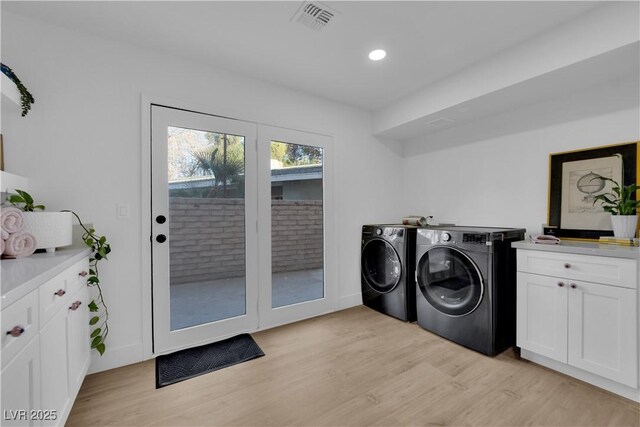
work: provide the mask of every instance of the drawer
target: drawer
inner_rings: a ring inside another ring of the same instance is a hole
[[[71,281],[69,278],[69,270],[66,270],[48,281],[39,288],[40,324],[41,329],[57,312],[61,308],[71,299],[72,293],[70,289]]]
[[[38,290],[36,289],[3,310],[1,314],[2,318],[1,345],[2,359],[2,368],[4,368],[33,338],[37,336],[39,329]],[[17,328],[14,334],[19,336],[13,336],[10,332]]]
[[[75,264],[67,270],[67,278],[69,282],[69,293],[74,294],[80,289],[86,285],[86,281],[88,277],[89,267],[89,262],[88,258],[85,258]]]
[[[633,289],[637,288],[637,261],[632,259],[617,258],[552,252],[517,249],[517,271],[584,281],[588,282],[606,284]]]

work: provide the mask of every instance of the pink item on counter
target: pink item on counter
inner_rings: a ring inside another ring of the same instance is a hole
[[[1,256],[4,252],[5,248],[5,239],[3,238],[1,239],[0,240],[0,254]]]
[[[10,234],[3,229],[0,229],[1,239],[4,240],[8,239],[9,235]]]
[[[22,230],[24,226],[23,221],[23,214],[21,210],[17,208],[13,207],[4,207],[0,209],[0,221],[1,229],[5,232],[11,234],[16,233]]]
[[[6,258],[21,258],[26,257],[34,253],[36,249],[36,239],[32,234],[24,232],[17,232],[19,233],[10,234],[9,238],[5,242],[5,247],[2,256]]]

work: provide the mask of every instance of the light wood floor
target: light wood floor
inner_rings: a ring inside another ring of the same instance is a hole
[[[416,324],[407,324],[360,306],[340,312],[253,334],[267,356],[156,390],[155,385],[154,361],[149,361],[89,376],[85,380],[68,422],[67,426],[112,425],[142,426],[147,425],[185,426],[190,425],[270,426],[289,425],[491,425],[598,426],[613,425],[640,426],[639,404],[515,357],[512,350],[491,358],[466,349],[419,328]]]

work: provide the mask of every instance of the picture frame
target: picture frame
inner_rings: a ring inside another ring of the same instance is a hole
[[[597,204],[593,205],[593,196],[610,190],[611,184],[593,180],[599,175],[614,179],[624,185],[640,182],[640,175],[638,169],[638,158],[640,141],[618,144],[581,150],[549,154],[549,172],[548,215],[545,233],[561,238],[585,240],[597,240],[602,236],[612,236],[613,234],[608,213],[604,212]]]

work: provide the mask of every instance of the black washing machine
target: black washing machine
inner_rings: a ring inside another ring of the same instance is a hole
[[[361,264],[361,283],[363,304],[368,307],[401,320],[410,322],[416,320],[415,294],[415,279],[414,272],[416,227],[400,225],[364,225],[362,229]]]
[[[511,248],[511,242],[524,239],[525,229],[516,229],[477,227],[454,227],[436,228],[418,229],[416,239],[416,295],[417,321],[421,327],[459,344],[482,353],[493,356],[514,345],[516,336],[516,250]]]

